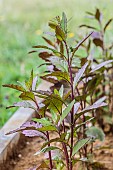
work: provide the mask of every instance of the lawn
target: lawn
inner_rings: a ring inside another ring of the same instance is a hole
[[[18,81],[22,81],[26,79],[29,75],[32,68],[33,68],[36,75],[42,71],[36,68],[42,61],[38,59],[37,54],[28,55],[28,51],[30,51],[32,46],[38,44],[39,42],[43,44],[43,39],[42,41],[41,36],[44,31],[48,29],[47,24],[48,20],[52,19],[55,15],[60,15],[64,10],[68,17],[73,19],[70,22],[70,28],[72,35],[83,32],[83,29],[78,29],[78,26],[82,23],[88,23],[89,21],[87,17],[85,17],[85,11],[94,11],[96,7],[100,8],[103,11],[105,19],[113,17],[112,9],[113,5],[113,0],[70,0],[72,1],[66,0],[52,0],[48,1],[44,0],[32,0],[34,1],[28,0],[0,0],[0,104],[0,125],[1,127],[4,123],[14,113],[15,109],[7,110],[4,108],[19,100],[15,100],[18,95],[15,91],[8,89],[2,87],[2,84],[16,83]],[[113,23],[109,29],[110,31],[113,27]]]

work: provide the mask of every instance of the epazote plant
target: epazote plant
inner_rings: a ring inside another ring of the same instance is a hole
[[[92,59],[96,65],[97,65],[99,61],[104,62],[105,62],[108,60],[109,60],[113,61],[113,52],[112,54],[113,45],[110,41],[106,40],[106,36],[108,38],[106,35],[107,31],[107,30],[113,19],[113,18],[109,19],[104,25],[103,22],[103,15],[101,11],[97,8],[95,12],[96,13],[88,12],[87,13],[87,14],[92,21],[93,23],[93,20],[97,22],[97,26],[87,25],[84,24],[79,27],[85,27],[94,30],[94,32],[92,36],[92,40],[90,43],[90,47],[89,44],[88,44],[85,49],[90,51],[92,42],[96,48],[100,48],[98,58],[93,58],[92,56]],[[99,75],[103,77],[101,81],[101,85],[97,86],[99,87],[95,89],[95,94],[97,94],[95,97],[97,96],[97,98],[100,96],[107,96],[108,105],[108,109],[101,108],[99,109],[98,110],[97,116],[98,122],[103,129],[105,129],[105,124],[108,123],[110,127],[108,132],[113,132],[113,120],[112,122],[113,116],[113,62],[110,62],[110,65],[109,63],[103,68],[98,70]]]
[[[77,62],[76,52],[80,47],[93,33],[91,33],[87,36],[74,47],[68,42],[68,31],[67,26],[68,22],[65,13],[63,13],[61,18],[58,16],[53,20],[49,22],[49,26],[53,29],[53,32],[48,32],[49,35],[52,35],[53,39],[54,40],[50,40],[44,36],[43,38],[48,45],[37,45],[32,48],[39,49],[43,49],[43,51],[39,52],[39,57],[45,61],[43,65],[47,65],[47,71],[42,74],[41,78],[45,80],[53,83],[53,87],[48,91],[37,90],[36,84],[37,80],[37,76],[34,79],[33,70],[31,71],[31,75],[28,81],[21,85],[15,85],[11,84],[5,85],[2,86],[15,89],[21,92],[19,97],[24,101],[13,104],[14,105],[7,108],[9,108],[18,106],[19,107],[31,108],[35,110],[38,118],[34,118],[32,121],[24,123],[21,127],[8,133],[9,134],[17,132],[22,132],[25,136],[34,137],[39,137],[43,139],[44,143],[41,148],[35,155],[41,153],[46,153],[46,158],[40,165],[36,166],[35,170],[44,169],[54,169],[61,170],[65,168],[68,170],[72,170],[76,165],[77,162],[83,162],[84,168],[90,169],[92,163],[88,156],[89,153],[93,153],[93,142],[97,139],[104,140],[104,133],[98,127],[94,126],[94,118],[96,109],[106,105],[104,96],[96,101],[92,102],[90,95],[92,91],[92,84],[97,75],[96,71],[102,67],[106,65],[106,62],[102,63],[94,69],[91,69],[92,62],[87,58],[84,60],[80,60],[80,65],[77,65],[76,60]],[[38,103],[37,97],[44,99],[41,103]],[[56,134],[56,138],[52,138],[52,133]],[[89,128],[89,121],[93,126]],[[38,52],[34,50],[29,53]],[[54,142],[59,144],[57,146]],[[47,112],[49,111],[49,117]]]

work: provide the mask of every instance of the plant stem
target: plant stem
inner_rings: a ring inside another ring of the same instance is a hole
[[[50,170],[52,170],[53,167],[52,162],[51,151],[49,151],[49,156],[50,166]],[[49,133],[47,131],[47,138],[49,142]],[[50,146],[50,144],[47,145]]]
[[[63,141],[62,145],[64,149],[65,156],[66,160],[67,168],[69,170],[69,157],[66,145]],[[65,125],[63,120],[63,124],[64,134],[65,132]],[[59,135],[60,135],[60,134],[59,133]]]
[[[73,167],[72,162],[72,158],[73,144],[73,140],[74,126],[74,105],[71,112],[71,141],[70,156],[70,170],[72,170]],[[72,102],[74,100],[74,96],[73,81],[72,72],[71,65],[69,57],[69,51],[66,41],[64,41],[67,53],[68,59],[68,70],[70,75],[71,89],[71,96]]]

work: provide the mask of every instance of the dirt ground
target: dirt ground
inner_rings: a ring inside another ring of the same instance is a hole
[[[16,158],[11,158],[9,162],[7,163],[9,164],[8,168],[5,169],[8,170],[29,170],[37,165],[40,165],[40,163],[43,159],[43,157],[45,156],[41,155],[34,156],[34,152],[35,154],[39,149],[40,151],[40,146],[42,145],[43,141],[41,139],[37,138],[31,138],[26,141],[26,147],[25,145],[23,146],[21,145],[20,149],[16,155]],[[94,155],[95,155],[94,159],[95,161],[97,160],[104,165],[105,165],[106,168],[102,168],[100,169],[102,170],[113,170],[113,137],[112,135],[108,135],[110,136],[107,136],[104,142],[98,142],[94,145],[103,147],[104,145],[104,148],[100,150],[96,150]],[[109,146],[111,147],[110,149],[108,148],[105,149],[105,147]],[[79,168],[74,168],[74,170],[79,170]],[[97,168],[94,170],[101,170],[99,169]],[[53,136],[54,138],[54,135]]]

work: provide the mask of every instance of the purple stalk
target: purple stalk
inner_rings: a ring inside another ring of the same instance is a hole
[[[49,151],[49,156],[50,166],[50,170],[54,169],[53,168],[52,162],[51,151]],[[49,142],[49,133],[47,131],[47,138]],[[47,145],[50,146],[50,144]]]
[[[74,135],[73,137],[74,129],[74,105],[71,111],[71,141],[70,156],[70,170],[72,170],[73,167],[71,157],[72,157],[73,145],[73,139]],[[66,41],[64,41],[67,53],[68,59],[68,70],[70,75],[71,89],[71,96],[72,102],[74,100],[74,96],[73,81],[72,72],[70,59],[69,58],[69,52],[68,47]]]

